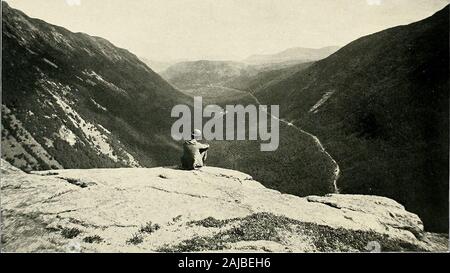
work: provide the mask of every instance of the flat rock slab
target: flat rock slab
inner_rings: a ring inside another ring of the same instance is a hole
[[[97,252],[210,251],[266,251],[289,252],[340,251],[419,251],[447,250],[448,239],[441,235],[424,233],[421,221],[418,216],[405,210],[403,206],[391,199],[375,196],[333,194],[324,196],[297,197],[266,188],[246,174],[236,171],[211,167],[206,167],[196,171],[188,171],[171,168],[134,168],[112,169],[61,170],[25,173],[2,161],[1,199],[3,251],[54,251]]]

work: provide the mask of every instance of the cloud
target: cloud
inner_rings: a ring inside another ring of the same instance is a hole
[[[81,4],[81,0],[65,0],[68,5],[71,6],[80,6]]]
[[[366,0],[368,5],[374,6],[372,5],[378,5],[378,6],[382,4],[382,0]]]

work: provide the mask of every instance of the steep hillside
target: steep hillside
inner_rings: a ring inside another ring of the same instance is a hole
[[[285,252],[374,251],[448,251],[448,236],[424,232],[421,220],[395,201],[383,197],[354,195],[311,196],[303,198],[283,194],[266,188],[246,174],[226,169],[206,167],[198,171],[185,171],[168,168],[154,168],[75,170],[65,170],[49,171],[25,174],[2,160],[2,195],[1,206],[2,252],[174,252],[211,251],[264,252],[268,251]]]
[[[172,141],[170,135],[170,111],[173,105],[180,103],[190,103],[186,96],[176,90],[130,52],[116,47],[106,40],[81,33],[73,33],[63,28],[51,25],[41,20],[30,18],[20,11],[10,8],[7,3],[2,2],[2,55],[2,157],[25,170],[56,168],[80,168],[134,166],[153,166],[173,163],[173,158],[178,158],[179,151]]]
[[[339,47],[333,46],[319,48],[318,49],[298,47],[286,49],[284,51],[273,54],[268,54],[254,55],[250,56],[243,61],[246,63],[256,65],[266,64],[270,64],[296,61],[307,62],[316,61],[328,57],[339,49]]]
[[[338,183],[343,192],[381,195],[391,197],[405,205],[410,210],[419,214],[424,221],[427,229],[448,231],[448,146],[449,42],[449,6],[431,17],[419,22],[386,30],[356,40],[326,59],[316,62],[312,66],[285,79],[260,87],[254,94],[264,103],[281,105],[282,117],[317,135],[341,166],[342,175]]]

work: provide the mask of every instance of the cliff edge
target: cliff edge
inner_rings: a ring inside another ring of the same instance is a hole
[[[246,174],[232,170],[210,167],[205,167],[197,171],[187,171],[170,168],[132,168],[110,169],[60,170],[24,173],[2,160],[1,199],[2,223],[2,252],[138,252],[241,251],[310,252],[325,251],[448,251],[448,236],[424,232],[422,223],[418,216],[405,210],[403,206],[387,197],[333,194],[322,197],[318,196],[297,197],[266,188]]]

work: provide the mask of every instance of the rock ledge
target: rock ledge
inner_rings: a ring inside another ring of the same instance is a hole
[[[288,252],[345,251],[448,251],[448,238],[442,235],[426,233],[418,216],[405,210],[403,206],[391,199],[375,196],[331,194],[323,197],[313,196],[301,198],[266,188],[246,174],[236,171],[204,166],[200,171],[186,171],[169,168],[149,168],[70,170],[56,170],[26,174],[2,160],[1,202],[2,216],[2,250],[12,252],[45,252],[76,251],[87,252],[220,251],[265,251]]]

